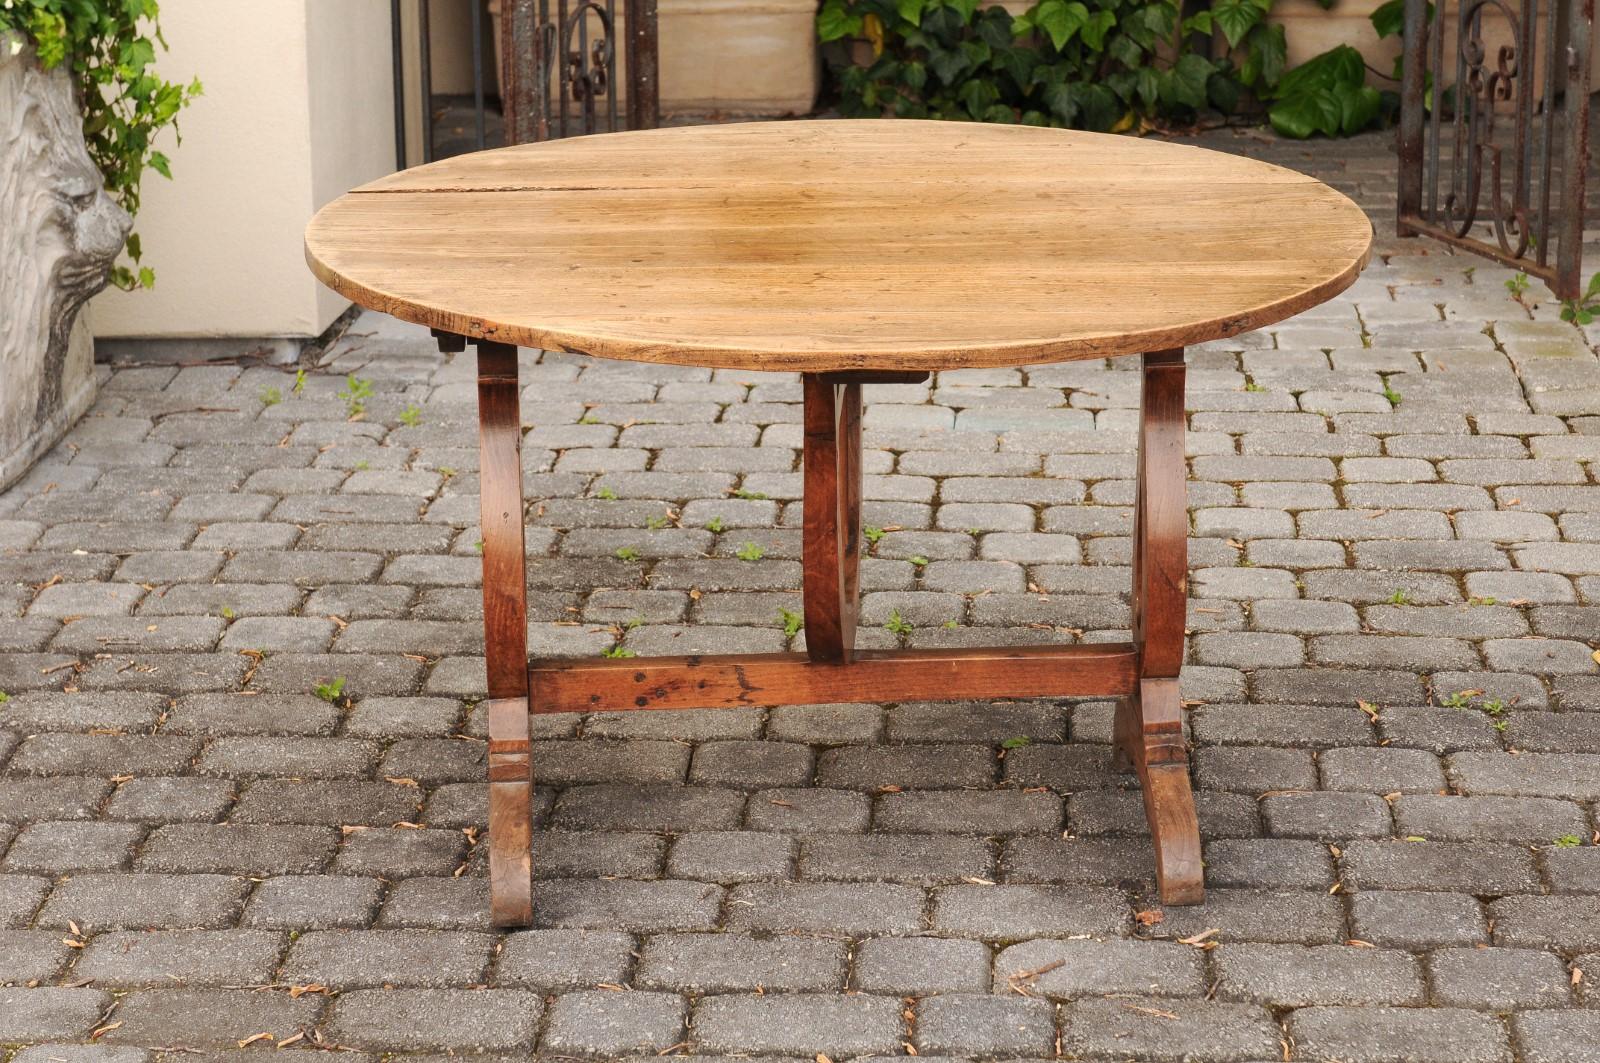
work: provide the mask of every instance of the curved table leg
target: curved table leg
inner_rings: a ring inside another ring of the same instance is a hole
[[[803,483],[803,595],[807,654],[812,661],[848,664],[852,656],[858,610],[861,480],[861,383],[835,382],[819,374],[803,375],[804,417]]]
[[[1115,758],[1118,765],[1138,772],[1156,855],[1158,881],[1163,902],[1176,905],[1200,903],[1204,895],[1199,831],[1189,776],[1177,679],[1183,659],[1187,580],[1187,532],[1183,350],[1177,349],[1144,355],[1135,519],[1132,606],[1134,643],[1138,653],[1139,675],[1134,693],[1118,703],[1115,725]]]
[[[532,776],[530,746],[525,564],[517,352],[515,345],[479,340],[477,346],[480,431],[480,516],[483,545],[483,590],[488,696],[489,855],[492,923],[497,926],[526,926],[532,922],[531,823]]]

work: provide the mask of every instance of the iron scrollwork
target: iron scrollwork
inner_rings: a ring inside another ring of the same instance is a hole
[[[1426,0],[1407,0],[1400,150],[1399,228],[1401,235],[1429,235],[1541,277],[1563,296],[1576,292],[1582,234],[1584,180],[1587,158],[1588,56],[1593,24],[1593,0],[1543,0],[1519,0],[1462,0],[1454,12],[1456,46],[1446,65],[1444,3],[1426,7]],[[1485,15],[1497,24],[1502,42],[1492,47],[1485,42]],[[1481,226],[1493,237],[1473,235]]]

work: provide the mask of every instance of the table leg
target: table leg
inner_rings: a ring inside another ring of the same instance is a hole
[[[1176,905],[1200,903],[1204,894],[1199,831],[1189,776],[1177,679],[1183,661],[1187,578],[1187,529],[1183,350],[1175,349],[1144,355],[1135,513],[1132,606],[1133,639],[1138,657],[1138,674],[1132,694],[1119,702],[1115,722],[1115,757],[1120,767],[1137,770],[1155,849],[1158,881],[1162,902]]]
[[[483,590],[488,699],[489,857],[492,920],[495,926],[526,926],[532,922],[531,823],[532,774],[530,748],[526,586],[517,346],[477,339],[480,440],[480,517],[483,548]]]
[[[852,659],[858,607],[861,481],[861,384],[857,382],[836,383],[820,375],[807,373],[803,378],[804,417],[803,464],[803,595],[807,654],[812,661],[846,663]]]

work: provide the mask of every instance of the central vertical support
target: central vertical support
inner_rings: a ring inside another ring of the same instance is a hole
[[[842,663],[851,661],[858,611],[861,481],[861,384],[857,381],[838,382],[817,374],[803,375],[804,423],[803,462],[803,597],[807,653],[812,661]]]
[[[1173,349],[1144,355],[1135,513],[1132,602],[1133,639],[1139,663],[1135,692],[1118,703],[1114,731],[1117,764],[1138,771],[1156,856],[1158,882],[1162,901],[1174,905],[1199,903],[1203,898],[1203,873],[1198,823],[1188,771],[1178,679],[1184,656],[1187,590],[1187,530],[1184,382],[1184,351]]]
[[[480,520],[483,549],[483,592],[488,702],[489,852],[492,922],[497,926],[526,926],[532,922],[531,823],[532,780],[528,694],[525,546],[520,445],[521,439],[517,346],[477,339],[480,434]]]

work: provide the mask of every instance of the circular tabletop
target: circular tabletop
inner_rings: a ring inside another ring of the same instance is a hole
[[[1140,353],[1226,337],[1278,321],[1326,300],[1351,285],[1368,259],[1372,225],[1353,201],[1309,176],[1257,161],[1166,141],[1029,127],[904,120],[837,120],[695,126],[600,135],[479,152],[403,171],[360,187],[321,209],[306,229],[306,258],[319,279],[356,303],[447,332],[528,346],[640,361],[782,371],[927,370],[1024,364]]]

